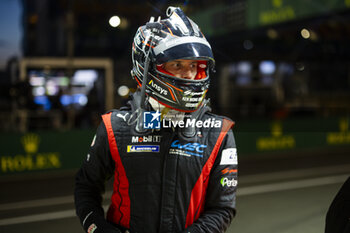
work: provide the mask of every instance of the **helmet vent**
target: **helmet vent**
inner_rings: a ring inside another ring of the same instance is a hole
[[[176,8],[174,7],[169,6],[167,9],[166,13],[167,17],[170,17]]]

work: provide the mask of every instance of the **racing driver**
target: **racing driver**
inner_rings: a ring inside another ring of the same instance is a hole
[[[226,231],[235,215],[235,197],[237,182],[237,157],[235,141],[231,128],[234,124],[230,119],[210,113],[209,101],[205,98],[209,85],[209,72],[214,69],[215,62],[210,45],[196,24],[184,14],[180,8],[170,7],[166,11],[167,18],[154,20],[153,16],[148,23],[137,30],[132,46],[132,57],[133,67],[131,74],[138,86],[138,90],[134,93],[126,106],[119,109],[110,111],[103,115],[87,156],[76,176],[75,197],[76,212],[85,231],[89,233],[115,233],[120,232],[143,233],[176,233],[185,232],[197,233],[201,232],[212,233]],[[102,205],[102,195],[105,190],[105,182],[113,176],[113,191],[106,217]]]

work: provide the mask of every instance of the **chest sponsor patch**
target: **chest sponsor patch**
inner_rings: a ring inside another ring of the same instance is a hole
[[[169,151],[169,154],[176,154],[189,157],[193,156],[202,157],[205,149],[208,146],[198,143],[190,143],[182,144],[178,141],[180,140],[175,140],[171,145],[171,147]]]
[[[193,156],[202,157],[204,156],[201,154],[191,152],[178,149],[170,149],[169,152],[169,154],[175,154],[183,156],[190,157],[193,155]]]
[[[132,136],[131,143],[143,143],[147,142],[151,143],[160,142],[162,136],[158,135],[149,135],[147,136]]]
[[[220,165],[237,165],[238,161],[237,160],[237,149],[235,148],[227,148],[222,151],[222,155],[220,163]]]
[[[159,152],[160,150],[160,146],[158,145],[128,145],[127,148],[127,153],[138,152]]]

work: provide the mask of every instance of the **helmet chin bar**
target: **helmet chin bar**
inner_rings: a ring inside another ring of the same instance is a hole
[[[137,133],[144,133],[148,130],[143,127],[144,122],[143,117],[145,110],[146,87],[148,80],[148,75],[149,65],[151,61],[150,56],[151,51],[152,49],[151,47],[153,43],[154,36],[155,34],[159,34],[161,29],[160,16],[157,21],[158,22],[154,22],[154,17],[151,17],[150,21],[146,24],[146,28],[151,30],[151,34],[148,45],[149,43],[150,48],[147,53],[145,63],[143,75],[143,77],[141,89],[141,97],[139,105],[140,106],[136,111],[139,116],[137,117],[137,121],[135,129]]]

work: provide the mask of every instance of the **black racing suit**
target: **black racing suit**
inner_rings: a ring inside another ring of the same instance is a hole
[[[114,110],[102,116],[103,120],[99,127],[86,159],[76,176],[75,201],[76,211],[84,228],[87,229],[86,222],[93,222],[93,218],[103,218],[104,214],[101,204],[106,180],[114,176],[114,186],[109,209],[106,219],[123,231],[127,229],[132,233],[181,232],[206,232],[210,233],[225,232],[235,214],[235,197],[237,181],[237,160],[236,147],[232,130],[233,122],[225,118],[207,112],[201,116],[202,122],[211,122],[210,128],[197,128],[195,136],[188,138],[181,136],[180,128],[163,127],[159,130],[151,130],[141,135],[137,135],[134,130],[135,126],[127,122],[132,112],[129,108],[122,110]]]

